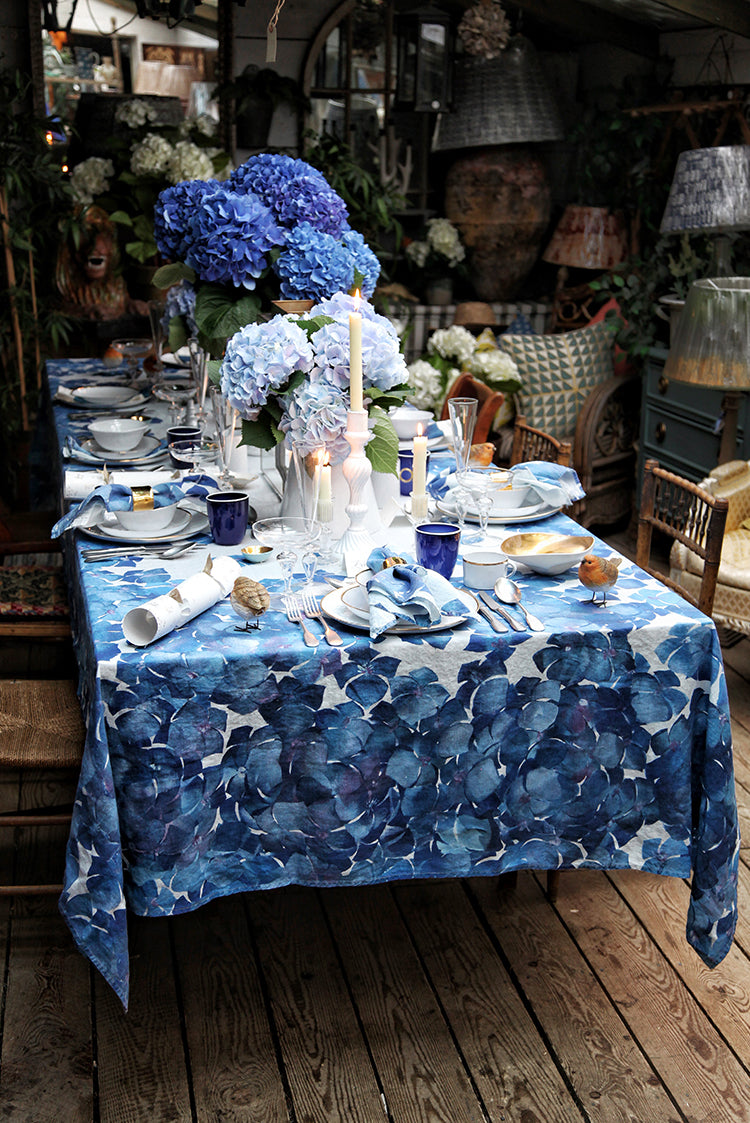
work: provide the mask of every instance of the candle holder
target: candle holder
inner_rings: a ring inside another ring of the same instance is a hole
[[[364,565],[376,542],[365,524],[370,508],[366,494],[368,486],[371,482],[372,467],[364,451],[365,446],[372,436],[368,428],[368,415],[365,409],[348,411],[345,437],[350,446],[350,453],[343,463],[342,469],[349,487],[350,498],[345,510],[350,524],[338,543],[338,550],[347,564],[347,573],[354,566]]]

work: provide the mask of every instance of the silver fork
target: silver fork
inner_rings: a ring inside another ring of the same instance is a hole
[[[306,626],[301,605],[295,597],[284,598],[284,602],[288,618],[290,622],[300,624],[303,632],[303,639],[306,646],[315,647],[319,644],[319,638],[310,631]]]
[[[322,624],[326,641],[331,646],[340,646],[343,642],[341,638],[329,625],[322,612],[318,601],[312,594],[306,593],[302,593],[302,607],[305,614],[310,618],[316,619]]]

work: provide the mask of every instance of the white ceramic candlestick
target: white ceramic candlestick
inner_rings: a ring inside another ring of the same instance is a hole
[[[368,415],[365,409],[347,411],[347,429],[345,435],[351,451],[343,463],[343,472],[349,487],[350,497],[346,509],[349,525],[338,544],[338,550],[343,556],[347,564],[347,573],[355,566],[362,567],[376,543],[365,523],[370,508],[364,494],[371,480],[372,467],[363,449],[372,436],[368,428]]]

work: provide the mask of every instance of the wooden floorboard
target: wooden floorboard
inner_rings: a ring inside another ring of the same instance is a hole
[[[521,874],[514,887],[505,879],[408,883],[343,890],[288,889],[228,898],[169,921],[130,917],[132,994],[129,1013],[76,950],[53,900],[11,905],[0,898],[0,1120],[20,1123],[448,1123],[750,1123],[750,639],[724,651],[732,717],[738,802],[745,827],[739,874],[740,912],[734,946],[720,967],[709,971],[684,939],[690,887],[684,881],[633,872],[563,871],[556,905],[549,903],[542,875]],[[50,876],[60,875],[60,841],[36,832],[15,856],[19,873],[40,860]],[[21,790],[21,802],[55,791],[36,777]],[[20,797],[13,778],[0,778],[0,808]],[[13,846],[0,837],[0,874],[14,862]],[[612,542],[630,557],[633,544]]]

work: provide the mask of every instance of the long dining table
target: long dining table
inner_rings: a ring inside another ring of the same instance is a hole
[[[625,558],[605,606],[593,605],[574,568],[558,576],[520,575],[525,604],[543,622],[544,630],[497,633],[478,615],[440,631],[386,634],[372,642],[366,627],[333,621],[344,643],[330,647],[322,638],[317,647],[306,647],[301,630],[277,607],[282,581],[275,560],[245,570],[269,589],[273,602],[256,629],[237,631],[238,620],[227,598],[150,645],[135,648],[123,635],[122,620],[128,610],[170,590],[217,554],[239,557],[239,547],[219,547],[199,532],[192,554],[169,560],[138,554],[101,563],[84,560],[83,549],[105,545],[82,530],[66,531],[67,571],[87,733],[59,906],[79,948],[96,966],[127,1008],[129,981],[127,912],[153,917],[178,915],[227,894],[291,885],[342,887],[402,879],[495,876],[523,869],[632,868],[691,880],[685,937],[705,963],[713,967],[729,952],[736,922],[739,839],[727,692],[719,638],[712,621]],[[47,363],[50,391],[96,375],[96,364],[72,360]],[[413,551],[413,530],[404,517],[382,528],[382,541],[397,552]],[[61,451],[70,432],[81,434],[80,413],[55,403],[54,436]],[[559,511],[534,528],[583,533]],[[614,552],[596,537],[592,552],[606,557]]]

